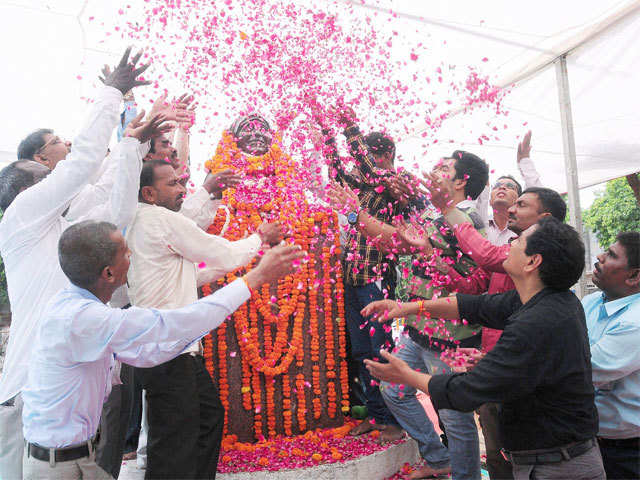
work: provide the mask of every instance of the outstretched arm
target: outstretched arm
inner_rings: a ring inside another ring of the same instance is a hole
[[[251,291],[266,283],[272,282],[294,271],[301,258],[307,254],[298,247],[278,246],[268,252],[261,260],[260,264],[242,279],[237,280],[208,296],[188,306],[171,310],[149,309],[135,307],[125,310],[111,308],[96,302],[69,318],[65,327],[65,334],[73,358],[81,362],[94,361],[103,357],[106,351],[113,351],[118,358],[135,366],[148,367],[162,363],[176,356],[187,346],[217,327],[244,302],[250,297]]]
[[[523,140],[519,143],[517,151],[517,162],[519,170],[524,180],[524,186],[525,190],[531,187],[541,187],[543,186],[538,172],[533,161],[530,157],[531,147],[531,139],[532,133],[530,129],[523,138]]]
[[[21,193],[15,200],[11,210],[19,227],[27,225],[40,229],[45,225],[59,217],[99,169],[106,154],[110,136],[118,121],[119,107],[124,93],[139,85],[149,84],[136,79],[149,65],[136,68],[136,64],[141,57],[142,51],[129,60],[130,47],[128,48],[117,67],[112,71],[107,66],[103,70],[104,76],[102,80],[105,86],[94,103],[82,128],[74,140],[72,149],[66,159],[60,163],[53,172],[40,182]]]
[[[457,209],[455,209],[445,217],[450,224],[454,226],[454,232],[458,241],[460,250],[471,257],[480,267],[489,272],[505,273],[503,263],[506,259],[511,248],[509,244],[497,246],[493,244],[485,238],[469,223],[457,223],[457,219],[454,217]]]
[[[105,182],[103,186],[108,194],[108,198],[98,205],[92,206],[86,214],[76,220],[84,220],[89,219],[107,221],[114,224],[121,230],[128,226],[133,220],[137,207],[137,203],[142,160],[149,150],[149,140],[162,134],[170,128],[168,124],[163,124],[164,117],[158,116],[152,118],[143,123],[141,121],[145,111],[141,111],[137,117],[130,122],[125,130],[125,137],[117,145],[112,153],[111,161],[117,163],[118,167],[110,186]],[[94,197],[95,201],[99,197]]]
[[[411,315],[424,315],[434,318],[457,319],[463,318],[470,322],[496,329],[504,329],[507,319],[522,305],[517,291],[513,290],[503,294],[487,295],[474,295],[458,294],[454,296],[440,298],[435,300],[427,300],[404,303],[393,300],[383,300],[372,302],[362,309],[361,314],[366,317],[371,316],[379,322],[385,322],[391,319],[405,317]]]

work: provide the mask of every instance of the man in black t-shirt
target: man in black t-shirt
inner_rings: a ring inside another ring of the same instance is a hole
[[[517,289],[503,294],[478,296],[459,294],[454,298],[402,304],[392,301],[375,302],[364,309],[363,315],[376,315],[381,322],[419,312],[437,317],[461,319],[504,331],[496,346],[467,373],[430,376],[413,370],[405,363],[387,352],[380,352],[390,363],[366,362],[373,376],[389,382],[406,384],[430,394],[434,407],[470,411],[487,402],[503,403],[500,419],[506,458],[511,461],[515,479],[604,479],[605,475],[595,438],[598,428],[598,418],[594,400],[589,344],[584,312],[579,300],[569,289],[579,278],[584,267],[584,247],[575,229],[553,218],[543,218],[512,242],[509,254],[503,265]]]

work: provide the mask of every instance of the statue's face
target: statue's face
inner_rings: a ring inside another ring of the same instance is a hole
[[[235,122],[232,128],[232,131],[239,149],[248,154],[255,156],[262,155],[268,152],[272,142],[272,134],[268,122],[262,117],[258,115],[252,115],[240,119]]]

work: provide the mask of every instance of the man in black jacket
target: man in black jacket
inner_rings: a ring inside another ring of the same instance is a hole
[[[517,290],[502,294],[477,296],[459,294],[454,298],[404,304],[388,301],[376,302],[363,309],[363,315],[376,315],[380,321],[415,313],[428,314],[438,318],[462,319],[504,331],[495,347],[468,373],[430,376],[413,370],[406,364],[387,352],[381,352],[388,364],[366,361],[373,376],[389,382],[406,384],[429,393],[435,407],[470,411],[487,402],[503,403],[500,419],[506,457],[512,464],[515,479],[604,479],[605,475],[595,438],[598,428],[598,419],[594,401],[589,343],[584,313],[579,300],[569,289],[578,279],[584,267],[584,247],[576,231],[553,218],[544,218],[512,242],[510,253],[502,265],[514,281]]]

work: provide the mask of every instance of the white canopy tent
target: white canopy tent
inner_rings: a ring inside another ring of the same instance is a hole
[[[545,185],[569,194],[574,223],[580,224],[577,190],[640,170],[640,143],[638,139],[640,102],[637,87],[640,83],[640,1],[636,0],[540,0],[536,2],[491,1],[329,0],[312,4],[303,0],[288,1],[333,13],[348,28],[368,17],[379,33],[404,39],[393,47],[390,61],[408,57],[408,49],[418,54],[416,63],[423,67],[459,72],[471,64],[495,84],[511,91],[501,102],[508,115],[497,116],[494,109],[479,104],[465,111],[454,104],[447,107],[450,115],[435,134],[419,121],[384,125],[398,142],[398,153],[408,167],[428,168],[428,163],[459,148],[470,150],[488,160],[495,175],[516,172],[515,148],[524,131],[533,130],[532,155]],[[0,0],[0,61],[3,66],[3,109],[5,120],[0,141],[0,150],[14,151],[21,137],[36,127],[49,126],[71,138],[84,110],[84,99],[91,98],[96,86],[95,75],[102,63],[114,63],[127,42],[115,26],[124,19],[142,23],[145,0],[114,1],[92,0]],[[207,134],[196,134],[191,156],[199,164],[211,154],[220,130],[230,124],[231,118],[222,116],[206,125]],[[443,93],[424,84],[424,98]],[[147,104],[151,93],[142,93],[137,100]],[[412,62],[403,62],[409,72]],[[168,49],[167,56],[180,54]],[[174,85],[174,92],[185,87]]]
[[[564,156],[555,60],[566,54],[576,146],[576,157],[580,187],[593,185],[640,169],[640,158],[636,136],[640,122],[637,114],[640,104],[636,89],[640,75],[640,50],[634,48],[640,35],[640,1],[541,1],[534,4],[496,0],[487,2],[449,1],[416,2],[407,0],[360,1],[329,3],[325,7],[340,14],[340,7],[353,5],[353,10],[400,30],[412,31],[419,37],[423,31],[430,41],[419,62],[443,61],[454,66],[477,65],[499,85],[513,89],[503,102],[510,115],[499,121],[510,126],[478,144],[478,139],[486,130],[487,114],[480,105],[469,112],[460,112],[444,122],[435,144],[421,137],[422,129],[418,124],[411,132],[389,130],[400,137],[399,151],[409,161],[424,163],[424,150],[430,159],[449,153],[452,146],[470,149],[489,160],[495,172],[514,171],[513,151],[519,137],[528,129],[532,129],[535,160],[545,184],[562,191],[568,190],[562,165]],[[5,72],[3,79],[5,122],[0,143],[0,150],[14,151],[18,142],[33,126],[50,125],[70,137],[85,107],[79,98],[92,96],[96,67],[115,59],[124,43],[112,30],[119,9],[125,7],[123,2],[91,0],[0,0],[0,33],[4,47],[0,56]],[[126,4],[127,14],[137,21],[142,0],[132,0]]]

